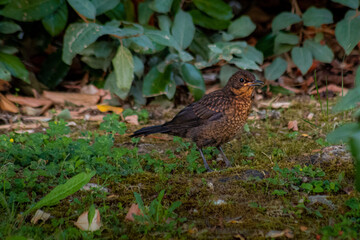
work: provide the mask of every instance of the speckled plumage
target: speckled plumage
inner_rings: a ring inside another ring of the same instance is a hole
[[[143,128],[135,132],[132,136],[136,136],[147,135],[155,133],[166,133],[172,135],[188,138],[195,142],[203,158],[205,166],[210,170],[202,153],[201,148],[209,146],[214,146],[219,148],[222,154],[221,145],[233,139],[241,130],[247,119],[252,102],[253,89],[263,82],[256,80],[254,75],[249,72],[244,70],[240,70],[231,77],[226,85],[223,89],[218,90],[206,95],[198,101],[191,104],[180,111],[172,120],[161,125]],[[223,155],[227,164],[229,164],[227,158]]]

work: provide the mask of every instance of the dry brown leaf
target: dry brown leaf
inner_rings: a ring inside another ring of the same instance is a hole
[[[320,93],[324,93],[322,92],[326,93],[326,91],[336,93],[341,93],[343,92],[345,97],[346,93],[347,95],[348,89],[346,88],[342,88],[334,84],[330,84],[326,87],[327,86],[324,86],[318,89],[319,94]],[[317,90],[314,90],[309,93],[312,95],[317,94]]]
[[[33,218],[31,219],[31,223],[36,224],[37,224],[38,221],[41,220],[44,222],[49,219],[50,215],[51,216],[50,214],[43,211],[39,209],[38,209],[35,214]]]
[[[307,117],[308,120],[312,120],[314,116],[314,114],[313,113],[309,113]]]
[[[87,85],[86,85],[82,87],[81,86],[80,93],[94,95],[101,95],[98,93],[100,93],[98,88],[91,84]]]
[[[289,121],[288,124],[288,128],[289,130],[298,131],[298,123],[295,119],[294,121]]]
[[[139,215],[143,215],[140,210],[138,206],[138,204],[132,204],[125,218],[125,220],[133,221],[135,220],[133,216],[133,214],[136,215],[141,216]]]
[[[100,213],[98,209],[96,209],[95,212],[95,214],[91,223],[89,227],[88,215],[88,211],[87,211],[80,215],[76,222],[73,224],[77,227],[82,230],[87,231],[95,231],[99,229],[102,225],[100,215]]]
[[[267,233],[265,237],[268,238],[277,238],[285,236],[287,238],[292,238],[294,237],[293,233],[290,229],[286,229],[282,231],[272,230]]]
[[[126,116],[125,119],[126,122],[133,125],[139,125],[138,119],[138,115],[129,115],[131,116]]]
[[[94,105],[98,103],[100,99],[100,96],[96,95],[92,95],[79,93],[75,93],[59,92],[44,91],[43,93],[43,97],[52,101],[59,104],[64,104],[65,102],[69,102],[79,106],[83,105],[86,106],[90,106]]]
[[[300,230],[304,232],[308,230],[308,227],[302,225],[301,227],[300,225]]]
[[[0,110],[8,112],[17,113],[19,112],[19,110],[15,105],[15,104],[8,100],[5,96],[0,93]]]
[[[10,90],[11,86],[9,82],[4,80],[1,80],[0,78],[0,92],[5,92],[9,90]]]
[[[118,114],[122,113],[124,109],[120,107],[116,107],[108,105],[102,105],[98,104],[100,105],[96,105],[99,111],[104,112],[113,112],[117,114]]]
[[[289,108],[291,106],[291,102],[276,102],[272,100],[271,101],[267,101],[261,102],[259,104],[259,108],[266,108],[270,107],[274,109],[285,108]]]
[[[8,95],[7,93],[6,98],[13,102],[18,104],[27,106],[35,108],[50,104],[52,104],[52,101],[48,99],[42,98],[38,98],[40,99],[29,97],[17,96],[9,94]]]

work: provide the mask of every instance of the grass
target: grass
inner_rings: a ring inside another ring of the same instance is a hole
[[[65,239],[138,239],[143,237],[156,239],[173,238],[177,239],[204,238],[232,239],[236,234],[242,234],[248,239],[262,239],[271,230],[291,229],[297,239],[332,238],[337,239],[358,238],[357,232],[360,227],[358,211],[359,193],[347,190],[352,187],[354,172],[352,163],[344,161],[339,156],[330,161],[313,163],[313,159],[323,147],[328,146],[325,137],[337,124],[351,121],[351,112],[344,114],[324,114],[316,101],[293,100],[290,109],[282,109],[280,119],[249,120],[245,131],[236,139],[224,145],[224,150],[234,167],[225,169],[224,162],[217,162],[218,151],[213,148],[206,149],[204,153],[215,173],[206,173],[195,145],[177,137],[170,141],[156,138],[129,139],[126,134],[140,127],[130,126],[118,121],[118,115],[108,115],[100,126],[89,126],[85,131],[81,122],[69,128],[63,120],[49,123],[47,131],[31,134],[11,132],[0,136],[0,177],[1,187],[0,202],[4,217],[0,224],[0,238],[4,239],[19,236],[36,239],[52,238]],[[23,214],[61,184],[65,184],[76,175],[96,171],[91,182],[107,188],[109,193],[96,189],[89,191],[78,191],[63,198],[54,204],[45,204],[40,209],[53,215],[51,219],[36,225],[30,224],[31,214],[25,218]],[[94,233],[78,230],[73,224],[81,213],[95,208],[100,210],[103,227]],[[132,202],[142,206],[143,217],[138,217],[135,222],[128,222],[124,219]],[[311,196],[326,195],[333,205],[311,202]],[[299,120],[299,131],[295,132],[286,129],[289,120]],[[142,124],[149,121],[146,113],[142,110]],[[311,112],[315,114],[313,119],[304,119]],[[329,108],[334,103],[328,99]]]

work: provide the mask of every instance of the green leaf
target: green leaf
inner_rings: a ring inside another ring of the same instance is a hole
[[[8,21],[1,21],[0,24],[0,33],[6,34],[10,34],[14,33],[18,31],[21,31],[22,29],[18,24]]]
[[[356,88],[360,88],[360,65],[357,69],[355,76],[355,86]]]
[[[255,48],[255,47],[249,45],[245,48],[244,48],[242,53],[238,55],[236,53],[235,55],[239,57],[242,56],[243,58],[251,60],[259,64],[262,64],[263,62],[264,56],[263,58],[263,53]]]
[[[11,79],[11,74],[9,70],[5,67],[5,65],[0,62],[0,78],[1,80],[10,81]]]
[[[195,31],[195,27],[191,16],[189,13],[185,12],[180,9],[175,16],[173,24],[171,31],[173,36],[179,44],[181,49],[186,49],[191,43],[194,37]]]
[[[163,31],[170,33],[170,29],[172,24],[170,17],[166,15],[161,15],[157,16],[158,20],[159,28]]]
[[[306,10],[307,11],[303,14],[302,18],[305,26],[312,26],[319,27],[323,24],[328,24],[333,23],[333,18],[332,14],[328,9],[322,8],[311,7]]]
[[[360,127],[359,123],[347,123],[349,124],[345,124],[337,128],[332,132],[327,135],[326,141],[330,143],[335,144],[345,143],[349,141],[349,137],[358,131],[360,131]]]
[[[249,59],[241,58],[232,58],[229,62],[236,65],[238,67],[242,69],[249,70],[249,69],[252,70],[262,71],[260,67],[253,61]]]
[[[89,229],[93,221],[93,219],[95,215],[95,209],[96,211],[95,206],[96,205],[92,204],[89,209],[88,214],[88,219],[89,227],[88,225]]]
[[[217,19],[222,20],[229,20],[233,17],[232,10],[232,9],[228,4],[221,0],[210,0],[212,1],[206,0],[193,0],[193,2],[197,8],[209,15]]]
[[[335,30],[335,34],[336,38],[339,43],[343,48],[344,49],[346,54],[349,55],[354,48],[360,40],[360,16],[355,17],[353,16],[357,13],[356,12],[351,10],[352,11],[348,11],[347,16],[342,20],[337,23]]]
[[[227,28],[231,22],[229,21],[231,20],[221,20],[212,18],[202,13],[201,11],[197,10],[191,10],[189,13],[192,15],[193,21],[195,24],[208,29],[217,30],[222,30]]]
[[[89,56],[93,55],[98,58],[106,58],[110,56],[113,52],[113,49],[117,46],[114,42],[102,41],[99,41],[95,42],[88,47],[83,50],[80,54],[83,55]]]
[[[161,13],[166,13],[170,11],[173,0],[153,0],[149,5],[150,8],[156,12]]]
[[[166,94],[167,87],[171,82],[171,77],[172,73],[171,68],[166,68],[165,72],[163,73],[162,73],[158,70],[156,66],[154,66],[148,73],[145,77],[144,79],[143,86],[143,95],[148,96],[146,97],[155,96]]]
[[[275,40],[275,44],[286,44],[295,45],[299,43],[299,37],[297,35],[293,34],[286,33],[280,32],[279,32],[276,37]]]
[[[181,50],[179,52],[179,56],[181,60],[181,61],[186,62],[190,61],[194,59],[192,55],[189,53],[185,51]]]
[[[51,36],[55,36],[57,35],[63,31],[66,25],[68,17],[68,9],[66,3],[64,2],[54,13],[42,19],[42,23],[44,27]]]
[[[133,2],[131,1],[133,0],[125,0],[121,1],[124,3],[124,12],[126,16],[126,20],[130,22],[134,22],[135,18],[135,7]]]
[[[75,176],[70,179],[65,183],[57,186],[48,194],[43,198],[34,206],[29,209],[25,212],[25,215],[29,214],[30,212],[40,208],[44,206],[50,206],[58,204],[61,200],[71,195],[81,189],[84,185],[88,183],[92,177],[96,174],[96,171],[91,171],[93,172],[87,173],[83,172]]]
[[[125,7],[123,3],[121,1],[116,7],[106,12],[105,15],[109,17],[110,19],[115,20],[125,20],[126,18]]]
[[[96,10],[96,16],[100,15],[116,7],[120,2],[120,0],[90,0],[91,2],[94,6]]]
[[[286,28],[296,23],[297,23],[301,22],[301,18],[296,14],[289,12],[282,12],[275,17],[272,22],[272,28],[273,32],[277,32],[278,31]]]
[[[219,76],[220,80],[220,83],[222,87],[225,86],[228,81],[232,75],[238,71],[238,68],[234,67],[233,67],[230,65],[224,65],[223,67],[222,65]]]
[[[259,39],[256,44],[255,47],[261,51],[264,55],[264,57],[268,57],[273,55],[274,53],[274,47],[275,37],[276,35],[272,33],[270,33],[265,36]]]
[[[1,15],[13,19],[20,21],[27,22],[40,20],[45,17],[53,13],[61,4],[63,0],[18,0],[14,0],[7,4],[1,11]]]
[[[203,95],[205,92],[205,84],[201,73],[194,65],[187,63],[183,63],[181,66],[181,74],[189,89],[196,101],[200,99]]]
[[[331,1],[336,2],[348,7],[356,10],[359,6],[359,0],[333,0]]]
[[[130,38],[129,40],[131,41],[130,46],[131,49],[135,52],[142,54],[151,54],[164,49],[165,47],[165,46],[157,44],[151,41],[148,36],[143,35],[142,36]]]
[[[199,31],[196,31],[195,34],[194,38],[189,48],[190,48],[191,52],[197,54],[199,54],[203,59],[207,60],[208,58],[208,54],[209,50],[208,45],[212,43],[210,41],[205,34]]]
[[[116,79],[114,86],[118,88],[123,92],[127,94],[130,90],[134,76],[134,64],[132,55],[130,51],[126,48],[122,46],[120,46],[112,62],[114,68]]]
[[[315,59],[325,63],[331,63],[334,57],[334,55],[332,51],[327,45],[323,45],[312,40],[308,39],[304,41],[304,47],[310,50],[312,54]]]
[[[343,97],[341,97],[337,104],[333,107],[332,111],[336,113],[337,112],[348,110],[353,108],[356,107],[358,102],[360,102],[360,87],[357,86],[356,88],[352,89],[349,90],[347,94]]]
[[[312,56],[310,50],[304,47],[294,47],[291,52],[292,59],[295,64],[300,70],[303,75],[305,75],[310,68],[312,64]]]
[[[134,71],[135,75],[139,78],[141,78],[144,72],[144,64],[142,60],[137,56],[136,55],[133,57],[134,65]]]
[[[67,0],[68,2],[74,10],[83,16],[90,19],[95,19],[96,15],[96,9],[94,5],[91,1],[87,0]]]
[[[56,52],[48,56],[44,62],[39,74],[38,75],[39,80],[44,84],[51,89],[54,89],[57,85],[61,83],[63,79],[67,74],[70,68],[69,66],[62,61],[61,56],[62,54],[61,49]]]
[[[28,83],[30,83],[29,77],[29,73],[22,62],[21,62],[19,58],[15,56],[0,52],[0,61],[11,74],[11,75],[24,81]]]
[[[255,30],[256,26],[251,20],[250,17],[244,15],[234,21],[230,24],[228,29],[228,33],[236,37],[237,38],[243,38],[248,36]]]
[[[266,80],[275,80],[277,79],[286,71],[287,67],[287,63],[283,58],[279,57],[278,57],[267,67],[266,67],[264,72]]]
[[[360,129],[358,129],[358,131],[350,137],[349,142],[350,149],[352,154],[354,158],[354,163],[356,171],[355,180],[355,186],[357,191],[360,191]]]
[[[147,36],[153,41],[159,44],[170,47],[174,47],[175,49],[180,50],[180,46],[179,45],[172,35],[164,31],[154,30],[145,30],[145,35]]]
[[[138,19],[139,23],[143,25],[147,25],[149,21],[151,16],[152,16],[154,12],[149,6],[149,1],[145,1],[138,4]],[[160,22],[159,23],[160,25]]]

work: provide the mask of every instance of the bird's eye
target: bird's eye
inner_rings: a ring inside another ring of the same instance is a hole
[[[240,78],[240,82],[244,82],[244,79],[242,78]]]

